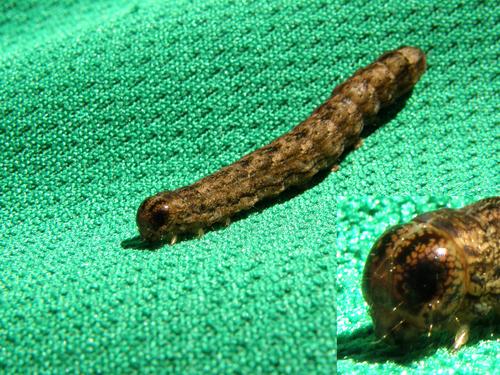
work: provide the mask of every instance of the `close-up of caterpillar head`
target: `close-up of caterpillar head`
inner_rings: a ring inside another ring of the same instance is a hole
[[[177,230],[174,218],[176,213],[180,209],[176,203],[174,192],[163,192],[145,199],[138,209],[136,219],[141,237],[146,241],[152,243],[162,241],[166,241],[175,242]]]
[[[456,323],[455,314],[464,300],[466,284],[466,265],[458,246],[452,237],[446,232],[427,223],[410,222],[409,224],[393,227],[386,231],[373,246],[367,260],[363,275],[363,295],[369,306],[375,332],[378,337],[391,344],[398,344],[412,340],[425,333],[430,336],[434,331],[448,330]]]

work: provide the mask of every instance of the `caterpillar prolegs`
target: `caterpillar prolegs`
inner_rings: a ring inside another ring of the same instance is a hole
[[[330,167],[338,160],[345,150],[359,142],[363,128],[374,121],[380,109],[387,106],[412,89],[426,69],[426,56],[420,49],[413,47],[402,47],[384,54],[373,63],[358,71],[346,81],[334,89],[332,95],[305,120],[294,128],[265,146],[256,150],[230,165],[188,186],[171,191],[164,191],[146,199],[140,206],[137,213],[137,224],[142,238],[148,242],[167,241],[174,244],[180,234],[202,234],[204,230],[218,223],[230,223],[231,217],[240,212],[251,208],[264,199],[276,196],[291,187],[305,184],[320,171]]]

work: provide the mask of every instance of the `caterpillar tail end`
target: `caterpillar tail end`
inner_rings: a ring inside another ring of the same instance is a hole
[[[408,61],[411,67],[410,71],[412,78],[412,83],[416,84],[427,68],[427,60],[426,55],[420,48],[409,46],[403,46],[398,49],[398,52],[402,54]]]

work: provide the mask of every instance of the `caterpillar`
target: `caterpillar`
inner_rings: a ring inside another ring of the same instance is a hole
[[[426,56],[419,48],[405,46],[384,54],[373,63],[358,71],[346,81],[335,88],[331,96],[304,121],[269,144],[252,152],[234,163],[188,186],[170,191],[164,191],[144,200],[138,210],[136,219],[141,237],[147,242],[176,242],[180,234],[197,234],[201,236],[207,228],[219,223],[230,224],[231,217],[240,212],[251,208],[261,200],[276,196],[291,187],[304,185],[320,171],[332,166],[346,150],[359,142],[361,132],[365,126],[374,122],[380,109],[389,105],[412,89],[426,69]]]
[[[433,332],[444,331],[455,335],[452,350],[459,350],[468,341],[470,325],[478,320],[489,318],[498,319],[500,315],[500,197],[490,197],[460,209],[441,209],[416,216],[411,222],[388,229],[376,242],[370,252],[363,272],[362,287],[364,297],[368,304],[376,335],[388,343],[399,344],[413,341],[426,332],[429,337]]]

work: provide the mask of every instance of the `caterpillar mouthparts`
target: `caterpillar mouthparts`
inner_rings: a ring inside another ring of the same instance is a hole
[[[426,69],[426,56],[419,48],[405,46],[384,54],[373,63],[358,71],[346,81],[335,88],[331,96],[304,121],[269,144],[252,152],[234,163],[188,186],[171,191],[164,191],[146,199],[140,206],[137,213],[137,223],[141,237],[148,242],[169,241],[172,245],[181,234],[203,234],[204,230],[218,223],[229,224],[231,217],[240,212],[251,208],[260,201],[276,196],[291,187],[305,184],[320,171],[332,167],[346,149],[358,143],[364,126],[374,122],[380,109],[387,106],[412,89]]]

